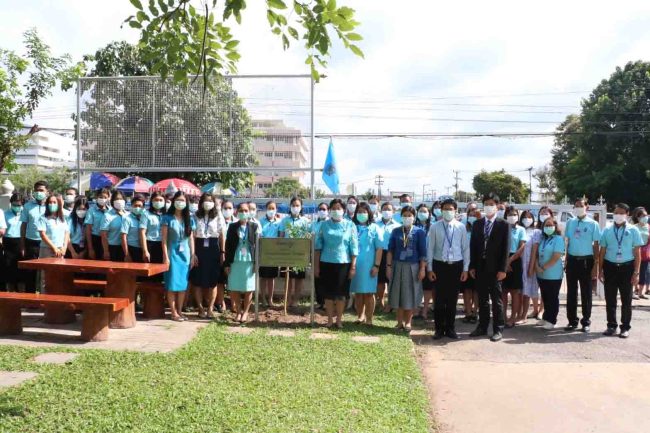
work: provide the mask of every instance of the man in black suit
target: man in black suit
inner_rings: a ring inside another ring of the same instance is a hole
[[[501,341],[504,324],[504,313],[501,282],[506,276],[507,264],[510,248],[511,237],[509,224],[502,218],[497,217],[497,207],[499,203],[499,197],[493,193],[488,193],[483,199],[485,217],[473,223],[470,246],[470,263],[469,272],[476,282],[476,286],[479,296],[479,323],[477,328],[469,335],[473,337],[486,335],[490,319],[490,312],[489,301],[492,300],[493,334],[490,341]]]

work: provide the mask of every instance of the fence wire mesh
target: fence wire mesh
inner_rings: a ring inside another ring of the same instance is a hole
[[[214,92],[204,92],[201,77],[189,86],[178,86],[157,77],[93,77],[81,79],[79,83],[79,167],[81,171],[131,172],[135,171],[252,171],[272,178],[275,171],[299,177],[309,170],[312,109],[310,104],[311,80],[308,76],[232,76],[213,81]]]

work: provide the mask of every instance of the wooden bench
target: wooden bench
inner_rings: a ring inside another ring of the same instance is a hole
[[[82,310],[83,316],[81,339],[85,341],[104,341],[108,339],[109,324],[111,313],[123,310],[129,306],[129,298],[108,298],[62,295],[34,294],[10,292],[0,292],[0,335],[18,335],[22,332],[21,307],[33,306],[40,307],[52,306],[69,310]]]
[[[163,282],[147,281],[141,281],[137,283],[137,291],[141,292],[143,305],[142,316],[148,319],[160,319],[165,317],[165,290]],[[74,279],[74,289],[78,291],[104,291],[107,285],[107,281],[103,280]]]
[[[107,280],[98,280],[78,279],[74,279],[73,283],[76,290],[91,291],[102,291],[106,289],[107,284]]]

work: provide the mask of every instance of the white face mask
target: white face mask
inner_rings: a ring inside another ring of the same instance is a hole
[[[497,213],[496,212],[498,218],[503,218],[505,214],[505,210],[498,210]]]
[[[410,227],[413,225],[415,217],[403,217],[402,220],[404,226],[406,227]]]
[[[495,206],[484,206],[484,210],[487,216],[490,217],[494,216],[497,211],[497,207]]]
[[[107,199],[103,198],[97,198],[96,201],[97,205],[100,206],[105,206],[107,201]]]
[[[518,217],[513,215],[514,216],[508,216],[507,218],[507,222],[512,225],[515,225],[517,223],[518,219]]]
[[[523,218],[522,221],[523,225],[527,228],[531,226],[533,222],[533,219],[531,218]]]
[[[293,206],[292,208],[291,206],[291,211],[292,215],[297,216],[298,216],[301,210],[301,207],[299,206]]]
[[[196,213],[198,210],[198,204],[196,203],[192,203],[189,205],[189,209],[191,213]]]
[[[319,218],[326,218],[328,215],[328,211],[326,210],[319,210],[318,213]]]
[[[233,213],[233,209],[223,209],[223,216],[228,219],[232,217]]]
[[[119,211],[119,210],[123,210],[125,206],[125,200],[114,200],[113,205],[114,208]]]
[[[617,224],[621,224],[627,221],[627,215],[623,214],[614,214],[613,217],[615,223]]]
[[[540,222],[544,223],[549,217],[551,215],[547,214],[540,214],[539,218]]]
[[[340,221],[342,219],[343,215],[343,210],[339,209],[335,210],[330,211],[330,215],[332,219],[336,221]]]
[[[584,217],[586,214],[586,208],[582,207],[575,207],[574,210],[574,214],[578,217]]]
[[[276,210],[267,210],[266,212],[267,218],[272,219],[274,218],[276,214]]]
[[[87,211],[85,210],[77,210],[76,213],[77,217],[82,219],[86,217]]]
[[[383,211],[382,212],[382,218],[386,220],[390,220],[393,216],[393,211],[387,210]]]
[[[65,195],[64,200],[65,204],[73,204],[75,200],[76,196],[74,195]]]
[[[347,209],[349,213],[354,213],[356,209],[357,205],[356,203],[348,203],[347,205]]]
[[[376,213],[378,209],[378,204],[374,203],[370,203],[369,206],[370,209],[372,213]]]
[[[203,209],[207,212],[211,211],[215,206],[215,203],[210,201],[204,201],[202,205]]]

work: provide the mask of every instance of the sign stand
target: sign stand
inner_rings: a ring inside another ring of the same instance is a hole
[[[288,291],[290,280],[290,267],[311,268],[309,273],[311,282],[310,299],[310,322],[313,327],[314,323],[315,281],[314,283],[313,267],[314,247],[313,240],[309,238],[260,238],[258,237],[256,241],[255,262],[256,271],[255,276],[255,321],[259,322],[259,294],[260,288],[259,267],[270,267],[287,268],[285,283],[285,291],[284,314],[287,315],[287,309]]]

